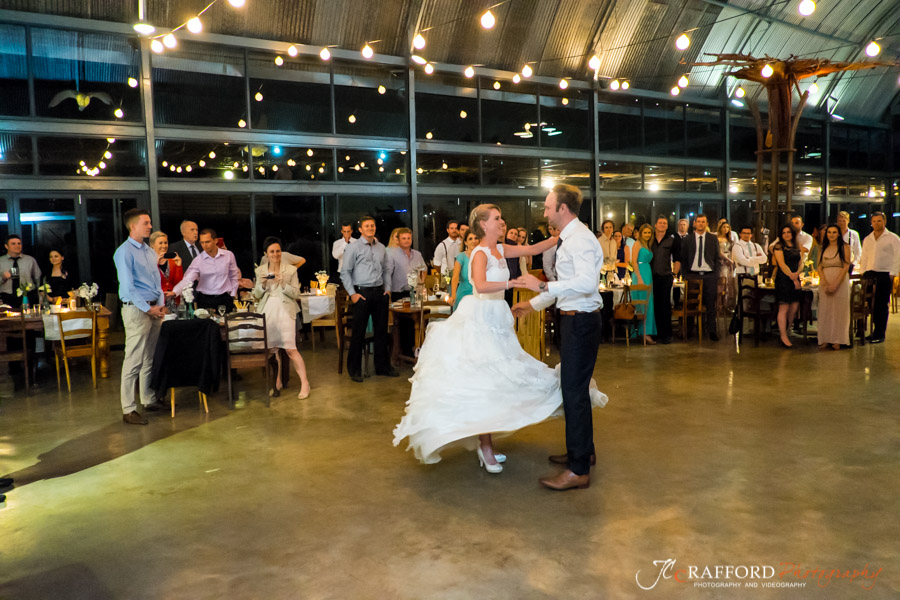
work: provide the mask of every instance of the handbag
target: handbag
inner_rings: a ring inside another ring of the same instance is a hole
[[[626,289],[623,295],[623,301],[615,305],[613,311],[613,316],[615,320],[629,321],[634,319],[636,312],[634,304],[631,301],[630,290]]]

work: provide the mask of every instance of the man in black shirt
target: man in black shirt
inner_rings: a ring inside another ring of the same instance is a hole
[[[658,215],[655,225],[655,235],[651,240],[650,249],[653,255],[651,265],[657,334],[657,341],[662,344],[669,344],[672,340],[672,316],[671,293],[673,281],[673,271],[676,275],[681,269],[681,237],[668,233],[668,219],[663,215]]]

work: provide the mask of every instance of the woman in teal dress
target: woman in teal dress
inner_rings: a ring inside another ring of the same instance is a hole
[[[473,290],[472,285],[468,277],[470,257],[473,249],[479,245],[481,239],[471,230],[466,233],[466,237],[464,243],[465,250],[457,255],[452,275],[449,303],[453,305],[454,312],[462,298],[471,294]]]
[[[640,227],[638,238],[631,249],[632,253],[632,263],[634,271],[633,282],[651,287],[644,321],[638,327],[637,335],[643,335],[647,344],[656,344],[651,337],[657,333],[655,319],[654,302],[652,294],[652,272],[650,262],[653,256],[649,248],[654,233],[652,228],[649,224],[645,224]],[[634,291],[630,294],[633,300],[643,300],[648,297],[648,292]]]

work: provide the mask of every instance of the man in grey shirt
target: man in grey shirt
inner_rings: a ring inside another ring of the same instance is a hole
[[[352,331],[347,360],[347,371],[353,381],[362,382],[362,353],[369,318],[372,317],[374,332],[374,358],[376,375],[395,377],[400,374],[390,365],[387,331],[390,280],[385,246],[375,238],[376,225],[374,217],[364,216],[360,221],[359,229],[361,236],[357,242],[348,245],[344,252],[341,276],[341,281],[351,301]]]
[[[41,280],[41,271],[35,259],[22,253],[22,240],[19,235],[10,234],[5,243],[7,253],[0,257],[0,299],[3,303],[15,308],[21,307],[23,297],[18,296],[16,290],[22,284],[28,284],[32,288],[28,295],[30,300],[34,300],[37,296],[37,288]]]
[[[408,274],[412,271],[427,270],[427,266],[421,253],[411,248],[412,242],[412,231],[407,228],[399,228],[398,233],[399,247],[387,248],[387,258],[388,278],[390,282],[391,300],[396,301],[409,297],[410,286],[408,282]],[[415,341],[415,327],[411,319],[404,318],[399,320],[400,352],[406,356],[413,356]]]

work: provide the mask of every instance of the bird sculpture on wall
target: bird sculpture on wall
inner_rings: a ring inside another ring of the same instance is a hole
[[[71,98],[75,100],[79,111],[84,111],[90,104],[92,99],[96,99],[108,105],[112,105],[112,99],[109,94],[102,92],[96,92],[84,93],[70,89],[57,93],[51,100],[48,106],[52,108]]]

